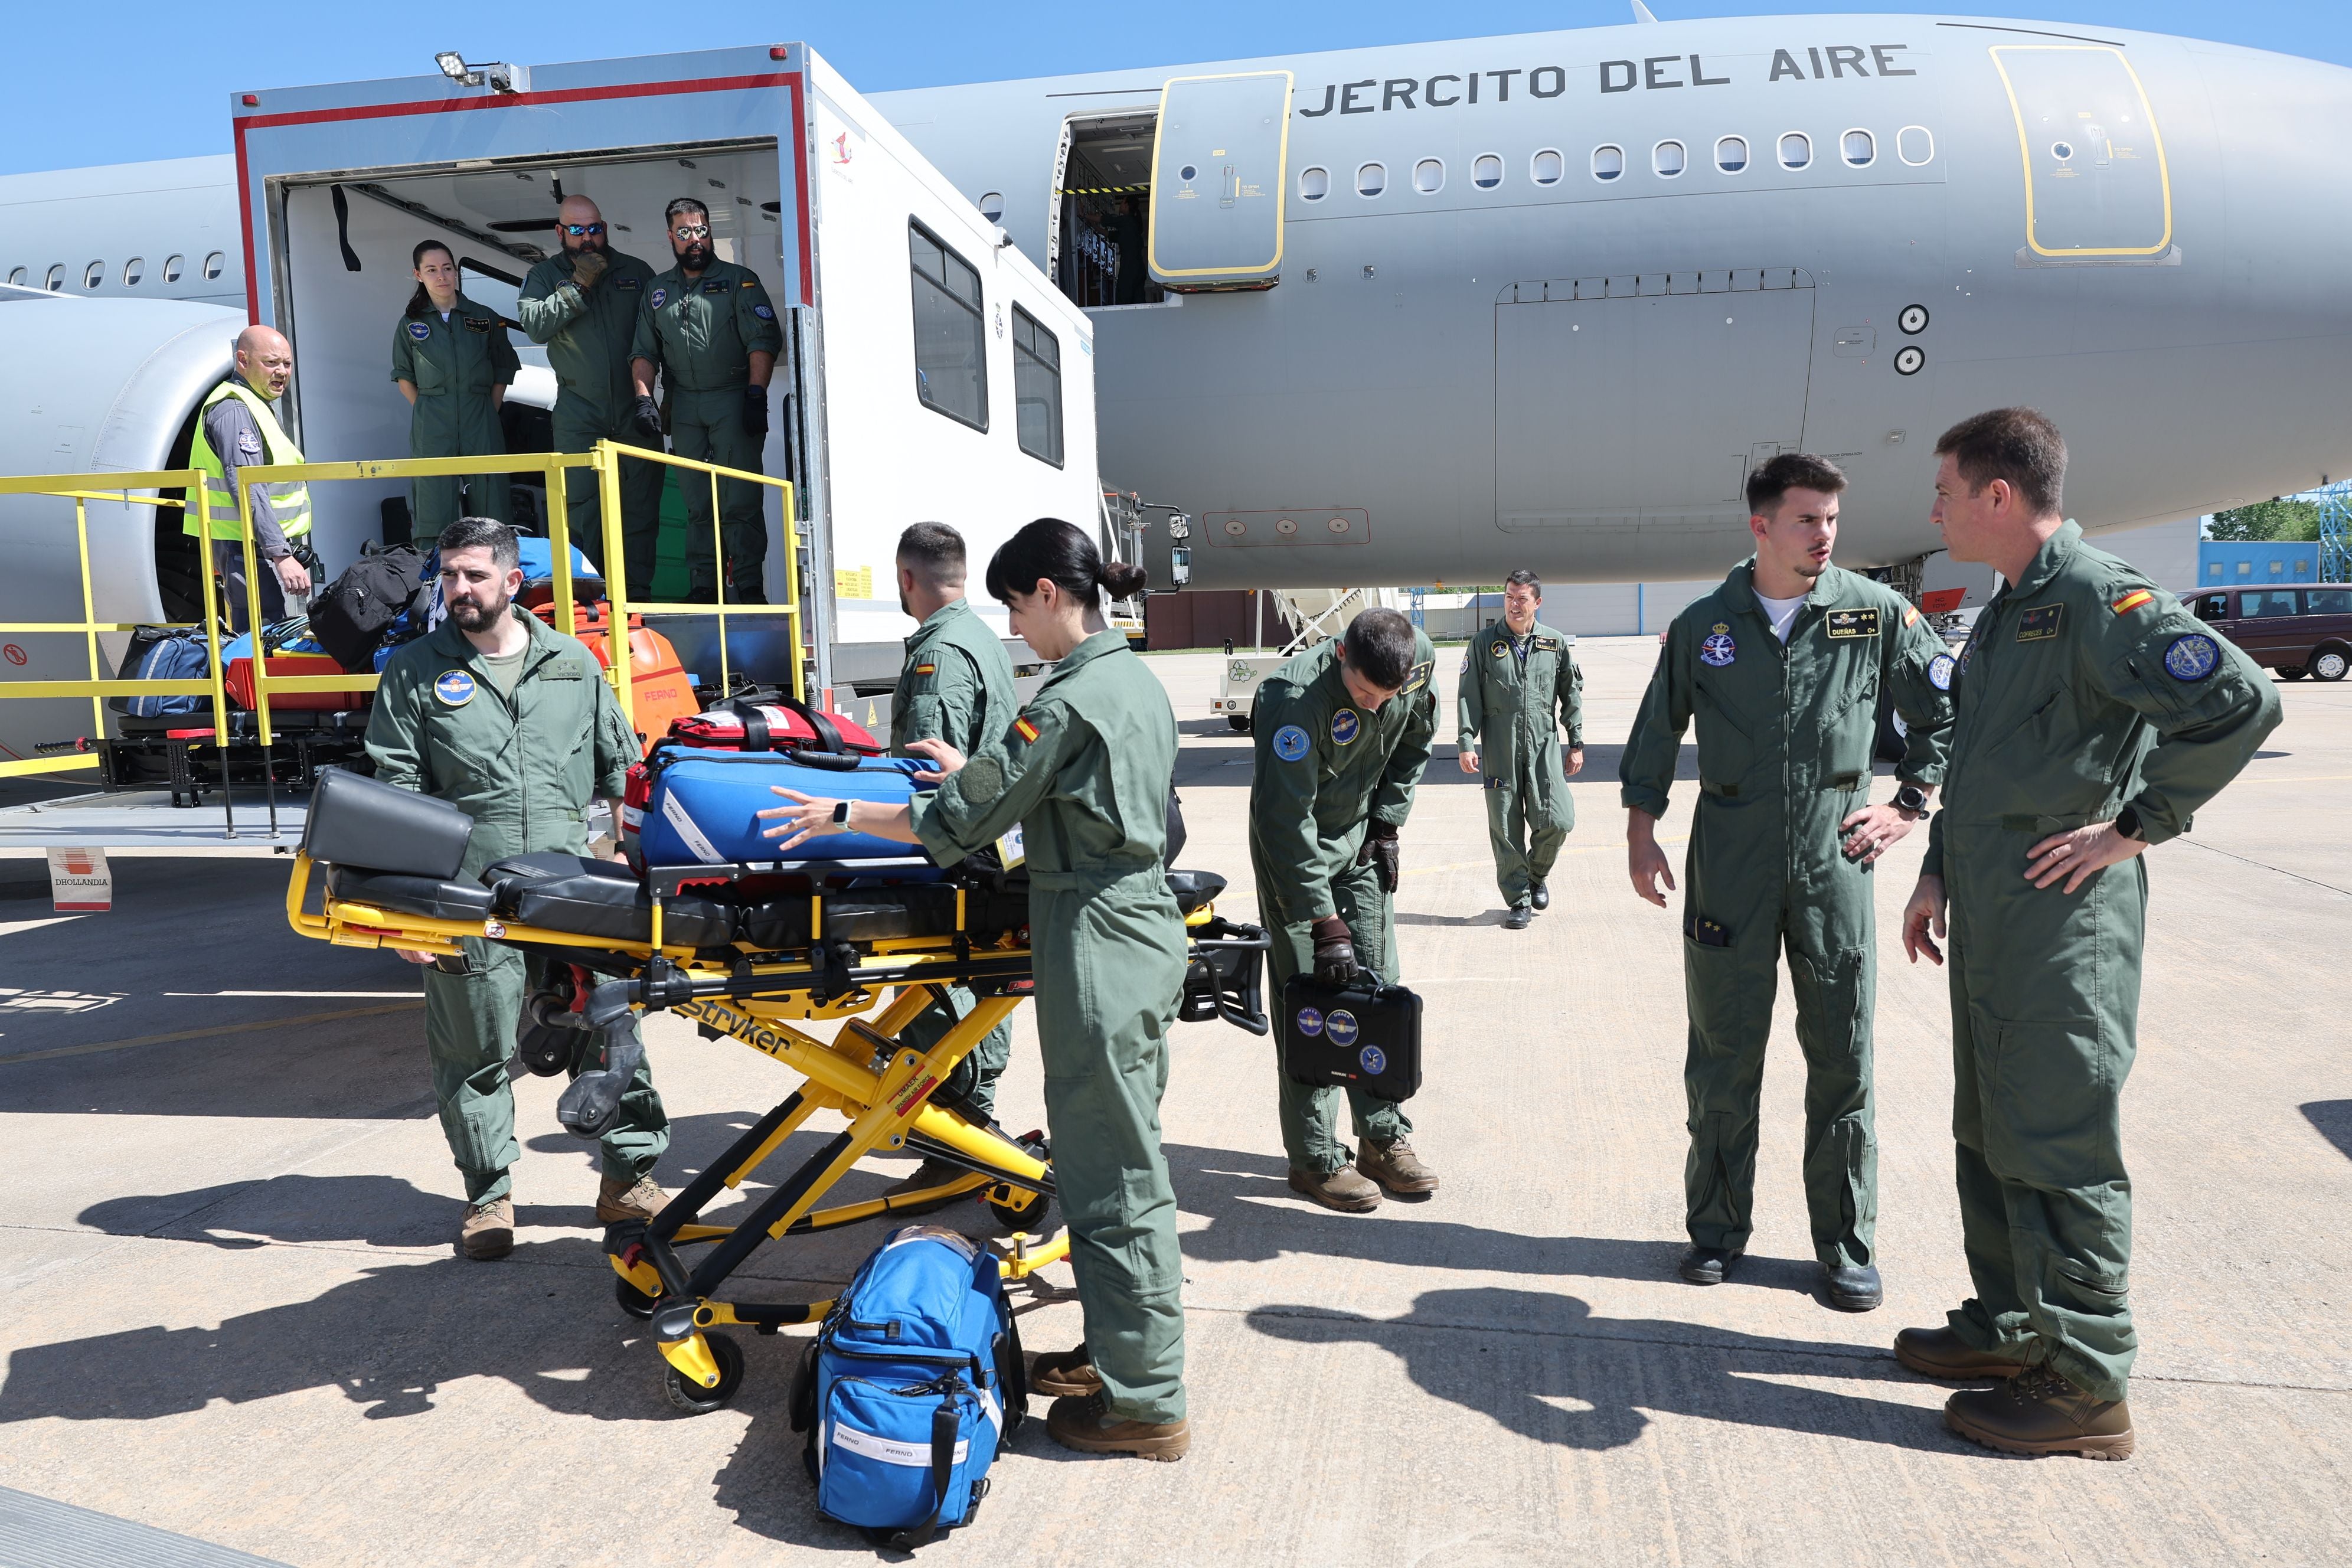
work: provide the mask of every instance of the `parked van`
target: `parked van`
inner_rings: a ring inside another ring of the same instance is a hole
[[[2257,663],[2291,681],[2309,675],[2324,681],[2342,680],[2352,665],[2352,584],[2274,585],[2208,591],[2193,596],[2194,613],[2252,656]]]

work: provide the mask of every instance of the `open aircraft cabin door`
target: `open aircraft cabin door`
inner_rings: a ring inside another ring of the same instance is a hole
[[[1197,291],[1265,289],[1276,284],[1282,257],[1287,132],[1294,79],[1288,71],[1171,79],[1163,86],[1153,154],[1149,253],[1151,279],[1171,291]]]

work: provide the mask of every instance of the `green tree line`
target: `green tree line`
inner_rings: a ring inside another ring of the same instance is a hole
[[[2203,536],[2211,540],[2235,542],[2315,542],[2319,536],[2320,507],[2317,502],[2294,498],[2267,500],[2211,514]]]

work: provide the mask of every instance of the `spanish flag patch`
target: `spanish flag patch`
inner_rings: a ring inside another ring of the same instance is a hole
[[[2121,615],[2151,602],[2154,596],[2152,591],[2144,588],[2133,591],[2113,604],[2111,607],[2116,614]]]
[[[1920,613],[1916,606],[1906,607],[1903,624],[1906,628],[1918,621]]]
[[[1013,727],[1025,742],[1034,743],[1039,739],[1039,730],[1026,716],[1016,718]]]
[[[918,663],[914,668],[914,673],[918,676],[929,676],[936,673],[936,664],[930,662]]]

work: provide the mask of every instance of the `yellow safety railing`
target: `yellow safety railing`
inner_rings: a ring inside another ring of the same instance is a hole
[[[103,699],[119,696],[209,696],[215,742],[226,742],[227,713],[215,600],[205,593],[204,627],[209,652],[206,679],[110,679],[103,672],[98,641],[100,634],[137,631],[142,623],[99,623],[95,619],[93,582],[89,561],[88,504],[93,500],[177,509],[184,503],[158,496],[131,494],[133,490],[176,489],[202,495],[203,473],[194,469],[0,478],[0,495],[44,495],[73,500],[81,598],[81,620],[0,623],[0,634],[79,634],[84,637],[89,674],[87,679],[0,681],[0,698],[88,698],[91,705],[91,741],[106,734]],[[93,752],[66,755],[0,760],[0,778],[98,767],[100,759]],[[192,629],[196,623],[163,623],[171,629]]]

